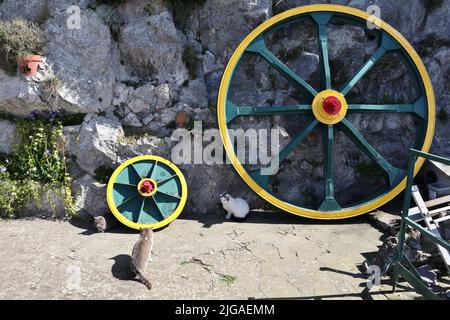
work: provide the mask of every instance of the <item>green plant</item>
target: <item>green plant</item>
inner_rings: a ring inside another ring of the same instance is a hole
[[[66,213],[71,218],[75,213],[75,205],[71,190],[71,179],[67,171],[66,160],[64,154],[64,141],[61,123],[51,123],[41,120],[30,121],[26,120],[22,120],[18,122],[18,130],[20,142],[8,159],[3,159],[0,171],[0,214],[6,217],[10,218],[15,216],[16,212],[25,206],[30,198],[39,199],[46,189],[55,187],[60,189],[63,194]],[[9,196],[9,199],[2,199]]]
[[[2,66],[5,70],[11,73],[15,71],[17,66],[16,61],[16,57],[19,56],[42,53],[41,52],[44,42],[44,38],[41,29],[35,24],[33,22],[21,19],[15,19],[7,21],[0,21],[0,51]]]
[[[199,62],[194,50],[191,46],[187,46],[183,52],[182,59],[185,64],[189,74],[190,79],[195,79],[197,76],[197,72],[198,64]]]
[[[424,2],[425,8],[426,8],[428,12],[430,12],[437,8],[442,6],[443,2],[443,0],[424,0],[425,4]]]
[[[427,56],[432,57],[436,48],[439,48],[443,46],[450,46],[450,41],[443,38],[435,33],[431,33],[424,39],[417,43],[418,51],[421,56]]]
[[[108,27],[109,27],[112,37],[115,41],[118,41],[121,27],[124,23],[114,7],[112,7],[107,10],[103,18],[103,20]]]
[[[438,112],[437,117],[440,121],[445,123],[448,122],[449,118],[449,116],[446,109],[443,107],[441,107]]]
[[[34,181],[16,181],[11,179],[7,177],[2,177],[0,180],[0,215],[6,218],[14,218],[17,211],[25,207],[28,202],[30,198],[38,201],[39,196],[40,184]],[[1,174],[5,175],[6,173]]]
[[[221,274],[220,276],[220,280],[227,284],[228,285],[230,285],[234,283],[237,279],[237,277],[231,275]]]
[[[99,182],[104,183],[108,183],[109,180],[114,171],[114,169],[106,166],[101,166],[95,169],[94,174],[95,172],[95,179]]]
[[[206,1],[207,0],[164,0],[165,3],[175,11],[180,12],[182,12],[188,9],[199,5],[203,5]]]
[[[304,198],[304,202],[306,205],[310,205],[313,206],[317,204],[319,200],[313,188],[308,188],[302,192],[302,194]]]
[[[61,80],[55,76],[51,76],[46,78],[43,80],[43,86],[47,93],[51,95],[54,95],[61,86]]]
[[[144,9],[150,17],[152,15],[153,11],[153,7],[151,2],[148,2]]]
[[[134,87],[132,88],[136,89],[142,85],[142,83],[137,81],[129,80],[122,80],[121,83],[127,86]]]
[[[96,0],[96,6],[100,5],[101,4],[107,4],[111,6],[116,7],[125,3],[128,0]]]
[[[192,130],[193,130],[194,126],[194,121],[195,121],[193,116],[189,114],[188,119],[185,124],[184,128],[189,131]]]
[[[370,182],[383,179],[386,177],[385,171],[377,165],[373,164],[369,164],[361,162],[361,163],[356,164],[355,169],[356,171],[363,180],[367,182]]]
[[[52,17],[52,16],[51,12],[47,3],[42,7],[42,8],[37,17],[36,20],[38,24],[38,25],[42,25],[48,20]]]

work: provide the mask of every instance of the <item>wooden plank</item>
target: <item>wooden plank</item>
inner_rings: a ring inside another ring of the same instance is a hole
[[[444,204],[449,204],[450,202],[450,195],[448,195],[446,196],[430,200],[426,202],[425,203],[425,204],[427,208],[431,208],[440,205]],[[414,214],[420,213],[420,211],[418,207],[410,208],[410,209],[408,213],[409,215]]]
[[[430,200],[426,202],[425,201],[425,205],[429,208],[431,208],[435,206],[450,202],[450,195],[447,195],[442,197]]]
[[[442,239],[438,229],[438,226],[434,223],[433,219],[430,215],[427,207],[423,199],[417,186],[414,185],[412,188],[412,196],[416,204],[424,218],[425,223],[430,231],[437,237]],[[450,271],[450,255],[448,251],[443,247],[436,243],[436,245],[443,259],[446,264],[448,270]]]

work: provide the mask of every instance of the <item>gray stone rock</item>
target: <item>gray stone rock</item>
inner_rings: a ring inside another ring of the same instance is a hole
[[[127,102],[128,99],[130,94],[132,93],[133,89],[132,87],[128,87],[125,85],[121,83],[116,83],[115,87],[114,88],[114,93],[112,103],[115,106],[119,106]]]
[[[444,74],[446,74],[450,69],[450,48],[446,47],[441,47],[438,51],[434,56],[434,58],[438,60],[443,73]]]
[[[432,11],[431,11],[426,20],[426,25],[424,29],[423,36],[424,38],[428,36],[433,36],[444,41],[448,41],[449,39],[448,35],[450,34],[450,25],[446,22],[448,22],[448,14],[450,10],[450,1],[444,0],[441,6],[436,8]]]
[[[13,150],[14,145],[15,145],[20,142],[17,133],[17,129],[16,124],[10,121],[6,120],[0,120],[0,153],[4,154],[8,154],[12,152]]]
[[[55,188],[47,188],[42,191],[38,199],[30,198],[24,208],[20,210],[18,216],[23,217],[43,218],[47,219],[50,218],[54,219],[55,218],[60,219],[68,217],[65,210],[64,192],[62,189],[54,187]]]
[[[64,150],[66,154],[76,156],[76,154],[79,142],[80,136],[80,130],[81,126],[79,125],[75,125],[73,126],[66,126],[63,128],[64,146]]]
[[[80,140],[76,154],[77,158],[77,164],[83,169],[91,175],[95,175],[95,170],[101,166],[107,166],[111,167],[117,160],[117,143],[124,138],[124,130],[119,122],[102,117],[97,117],[85,121],[82,125],[80,131]]]
[[[134,113],[147,112],[152,112],[166,108],[170,104],[171,100],[170,88],[168,84],[163,84],[156,87],[151,84],[147,84],[134,90],[129,99],[128,108]]]
[[[194,107],[204,108],[208,107],[208,96],[206,86],[204,80],[200,78],[193,80],[189,81],[188,85],[182,88],[181,93],[179,99],[181,103]]]
[[[207,50],[203,56],[202,65],[203,63],[203,73],[206,74],[210,73],[211,72],[219,70],[224,68],[225,67],[221,64],[217,64],[216,58],[214,54],[212,52],[208,51]]]
[[[16,76],[10,76],[0,69],[0,110],[18,117],[24,117],[30,114],[34,109],[43,109],[43,103],[40,97],[40,91],[38,86],[22,77]]]
[[[28,0],[25,6],[22,1],[14,0],[7,0],[3,2],[0,7],[0,19],[5,20],[15,18],[19,18],[36,21],[39,17],[41,13],[44,10],[45,2],[40,0]]]
[[[233,52],[237,46],[251,30],[272,15],[272,0],[247,1],[233,0],[208,0],[201,7],[191,12],[187,19],[187,29],[191,30],[201,44],[217,57],[218,63],[225,65]]]
[[[144,78],[149,76],[157,80],[161,83],[169,81],[180,84],[188,78],[186,67],[182,61],[182,50],[179,43],[177,34],[171,14],[167,11],[162,11],[156,14],[142,18],[130,20],[120,33],[119,46],[122,53],[125,64],[131,73]]]
[[[111,38],[109,29],[93,10],[87,10],[81,13],[81,29],[68,29],[66,23],[67,15],[65,11],[56,14],[45,24],[44,31],[49,40],[47,44],[47,54],[48,62],[52,67],[57,77],[63,82],[64,86],[58,92],[61,98],[60,105],[67,109],[74,109],[79,112],[90,112],[104,109],[111,105],[113,89],[115,79],[114,70],[112,66],[111,44]]]
[[[122,125],[124,126],[133,127],[142,127],[142,124],[138,117],[137,118],[136,114],[130,112],[122,121]]]
[[[431,80],[434,92],[436,99],[440,98],[444,91],[445,81],[442,70],[441,66],[437,60],[426,57],[424,60],[424,63]]]
[[[146,134],[143,136],[138,138],[128,137],[119,143],[117,147],[119,156],[122,161],[128,159],[132,157],[144,155],[157,155],[168,159],[170,153],[168,144],[162,139],[157,137]]]
[[[370,5],[376,5],[380,7],[381,12],[381,16],[380,18],[388,23],[398,30],[407,40],[412,41],[420,36],[419,30],[424,19],[426,11],[423,0],[400,0],[396,1],[382,0],[352,0],[346,5],[366,11]]]
[[[107,204],[106,197],[106,185],[96,181],[92,176],[86,174],[72,182],[72,190],[75,197],[75,204],[78,211],[86,213],[93,217],[102,216],[109,212],[109,208]]]

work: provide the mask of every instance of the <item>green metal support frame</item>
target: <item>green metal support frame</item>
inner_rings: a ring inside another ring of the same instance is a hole
[[[431,232],[408,217],[410,207],[415,165],[417,158],[420,157],[430,160],[436,161],[450,166],[450,159],[442,157],[419,151],[414,149],[410,149],[408,154],[407,185],[405,190],[401,223],[399,234],[399,242],[395,254],[387,264],[383,268],[381,276],[385,275],[392,265],[393,271],[392,277],[393,281],[393,290],[394,292],[400,277],[404,279],[419,293],[427,299],[437,300],[442,299],[429,289],[405,254],[406,228],[409,226],[418,231],[424,236],[436,244],[440,245],[450,251],[450,242],[436,236]],[[363,295],[367,295],[370,289],[364,289]]]

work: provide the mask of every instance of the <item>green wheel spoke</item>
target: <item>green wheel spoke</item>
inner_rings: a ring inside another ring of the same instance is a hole
[[[359,132],[347,119],[343,119],[340,126],[341,130],[355,142],[362,150],[384,170],[388,175],[391,186],[394,186],[398,181],[401,175],[402,170],[394,167],[379,153],[375,149]]]
[[[117,181],[113,183],[115,184],[131,187],[137,187],[137,185],[135,184],[131,184],[119,182],[118,183]]]
[[[161,209],[158,204],[158,203],[154,197],[155,196],[151,196],[151,198],[155,205],[158,211],[158,212],[163,219],[166,219],[166,217]]]
[[[313,88],[304,80],[288,67],[281,61],[269,50],[267,48],[263,37],[258,37],[260,38],[255,39],[251,45],[246,49],[246,52],[259,54],[263,58],[273,67],[281,73],[285,78],[306,95],[311,98],[317,95],[317,91]]]
[[[317,119],[315,119],[304,129],[300,132],[294,136],[294,137],[279,154],[278,158],[280,163],[284,161],[289,155],[306,137],[318,124],[319,123]]]
[[[347,95],[351,90],[378,61],[383,57],[386,52],[386,51],[383,47],[379,47],[372,56],[362,67],[344,86],[341,90],[342,95]]]
[[[323,89],[331,89],[331,77],[329,60],[328,49],[328,37],[327,26],[333,15],[333,13],[327,12],[317,12],[310,15],[317,24],[317,31],[319,47],[320,59],[321,70],[322,76],[322,83]]]
[[[272,157],[267,168],[272,168],[277,169],[279,166],[293,151],[319,123],[318,120],[315,119],[305,128],[294,136],[292,140],[276,155]],[[266,189],[268,188],[269,180],[269,176],[278,173],[273,171],[261,173],[263,169],[254,170],[249,173],[252,178],[261,186]],[[278,161],[278,165],[275,165],[275,161]]]
[[[142,201],[142,203],[139,210],[133,212],[133,221],[137,223],[139,223],[141,215],[143,214],[144,206],[145,206],[146,198],[143,198]]]
[[[229,123],[237,117],[242,116],[257,116],[268,115],[291,114],[293,113],[300,114],[310,113],[312,109],[311,105],[300,105],[278,106],[265,106],[259,107],[241,106],[237,106],[228,100],[227,103],[227,124]]]
[[[164,195],[178,199],[182,199],[181,198],[179,195],[175,194],[168,193],[160,190],[157,190],[157,193],[164,194]]]
[[[333,125],[325,125],[323,132],[323,147],[324,167],[325,197],[322,203],[319,208],[320,211],[334,211],[341,210],[340,206],[335,199],[334,194],[334,187],[333,164],[333,149],[334,133],[334,129]]]
[[[342,88],[341,92],[344,96],[348,94],[353,87],[358,83],[387,52],[397,50],[401,47],[387,34],[383,33],[379,40],[379,45],[377,49],[365,64],[361,68]]]
[[[138,197],[140,195],[137,193],[127,199],[123,201],[118,205],[117,204],[117,208],[118,208],[124,205]]]
[[[152,178],[154,173],[157,170],[155,170],[158,164],[158,161],[155,161],[153,165],[150,169],[147,175],[148,178]]]
[[[388,112],[409,113],[413,113],[417,115],[422,118],[426,118],[426,102],[424,97],[420,97],[415,103],[411,104],[352,104],[348,106],[348,111],[352,113],[360,111],[381,112]]]
[[[138,171],[132,163],[130,166],[136,174],[140,179],[144,179],[143,178],[139,173]]]
[[[155,182],[159,185],[161,185],[171,180],[172,179],[177,177],[177,175],[175,174],[173,175],[172,175],[163,179],[157,181]]]

